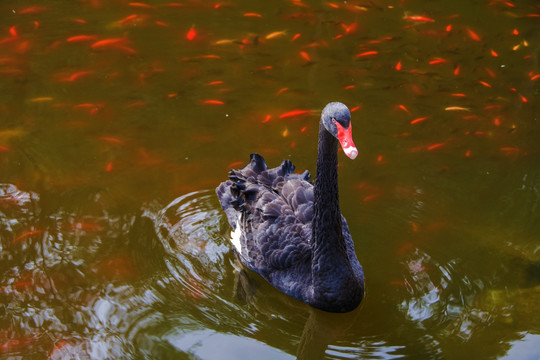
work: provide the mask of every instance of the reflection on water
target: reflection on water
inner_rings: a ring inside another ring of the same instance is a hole
[[[492,320],[490,312],[472,308],[472,300],[486,288],[480,279],[471,281],[466,274],[459,274],[459,266],[455,260],[443,265],[437,263],[427,254],[417,249],[405,264],[408,269],[408,274],[404,280],[409,297],[402,302],[400,306],[410,320],[428,326],[445,324],[443,330],[445,334],[458,337],[464,341],[468,341],[474,332],[473,327],[484,327]]]
[[[392,283],[399,290],[400,303],[385,302],[369,293],[364,306],[349,314],[329,314],[309,307],[278,292],[254,274],[244,270],[231,251],[227,238],[229,230],[212,191],[192,192],[164,206],[154,201],[145,205],[138,214],[117,215],[102,206],[109,195],[104,191],[89,189],[84,194],[94,209],[91,215],[66,206],[50,207],[42,194],[19,191],[14,185],[5,184],[0,187],[0,219],[2,238],[0,257],[2,264],[0,353],[14,357],[62,359],[77,356],[82,359],[145,358],[237,359],[239,355],[264,359],[331,359],[354,358],[392,359],[420,353],[432,358],[440,358],[458,343],[466,353],[479,354],[474,338],[492,344],[491,353],[502,357],[511,347],[510,343],[499,343],[501,334],[518,344],[536,343],[537,337],[527,332],[513,332],[536,316],[540,295],[537,261],[512,256],[507,265],[515,265],[510,273],[497,273],[475,278],[470,275],[464,260],[456,259],[441,263],[433,256],[418,248],[407,252],[402,259],[403,279]],[[498,287],[500,277],[511,276],[517,279],[519,273],[525,279],[513,288]],[[364,322],[368,311],[380,312],[377,325]],[[406,321],[395,327],[394,322],[401,317]],[[537,316],[533,326],[540,327]],[[110,248],[112,238],[116,245]],[[527,345],[521,346],[527,354]]]
[[[530,323],[531,317],[536,318],[531,323],[536,327],[540,326],[539,319],[534,314],[538,309],[536,304],[540,304],[540,291],[539,262],[513,258],[505,266],[512,267],[510,274],[497,273],[501,268],[487,266],[486,272],[495,271],[484,278],[473,278],[466,273],[467,265],[459,260],[451,260],[445,264],[438,263],[428,254],[416,248],[403,263],[405,276],[402,284],[408,294],[399,306],[408,319],[422,328],[438,330],[424,340],[437,348],[443,349],[452,344],[467,343],[481,334],[487,335],[486,329],[498,329],[503,333],[510,327],[519,327],[526,323]],[[514,276],[514,283],[510,286],[505,280],[503,289],[499,286],[501,276]],[[501,348],[492,352],[499,355],[511,346],[501,344]],[[521,282],[520,277],[529,278],[526,286]],[[523,314],[528,314],[529,320],[522,318]],[[536,342],[533,336],[529,341]]]

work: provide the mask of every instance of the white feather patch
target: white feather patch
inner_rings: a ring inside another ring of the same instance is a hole
[[[231,242],[236,249],[238,253],[242,254],[242,248],[240,238],[241,240],[242,233],[240,225],[240,220],[238,219],[236,223],[236,228],[231,233]]]

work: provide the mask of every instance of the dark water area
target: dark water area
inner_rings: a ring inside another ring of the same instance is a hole
[[[94,0],[33,2],[4,0],[0,5],[0,359],[538,359],[540,355],[540,7],[537,1],[238,1],[139,2]],[[264,156],[270,167],[290,158],[299,170],[315,173],[317,127],[321,109],[330,101],[343,101],[352,111],[353,137],[360,153],[354,162],[340,155],[340,201],[366,275],[366,296],[360,308],[348,314],[323,313],[280,293],[238,263],[229,244],[230,229],[213,191],[232,168],[242,168],[254,151]]]

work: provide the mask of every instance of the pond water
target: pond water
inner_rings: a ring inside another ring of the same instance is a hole
[[[335,1],[283,0],[254,2],[244,0],[212,1],[195,0],[134,2],[119,0],[38,1],[6,1],[0,3],[0,359],[387,359],[539,359],[540,353],[540,6],[537,1],[492,0],[470,1],[369,0]],[[342,101],[351,108],[359,156],[354,162],[340,155],[340,198],[366,277],[366,296],[360,308],[348,314],[326,314],[281,294],[238,263],[228,242],[230,230],[213,191],[232,168],[241,168],[253,151],[263,155],[270,167],[290,158],[299,170],[315,173],[317,127],[320,111],[328,101]]]

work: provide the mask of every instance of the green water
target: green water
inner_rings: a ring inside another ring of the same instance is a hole
[[[537,359],[540,355],[540,105],[540,7],[536,1],[258,1],[224,1],[141,2],[92,0],[48,2],[4,1],[0,4],[0,350],[1,359],[291,359]],[[350,314],[326,314],[284,296],[237,263],[228,240],[230,230],[213,191],[232,167],[242,167],[252,152],[261,153],[271,167],[290,158],[299,170],[315,173],[317,125],[320,111],[328,101],[344,101],[353,111],[353,136],[360,153],[355,161],[340,157],[340,206],[348,222],[366,278],[367,291],[362,306]],[[297,109],[302,115],[286,116]]]

